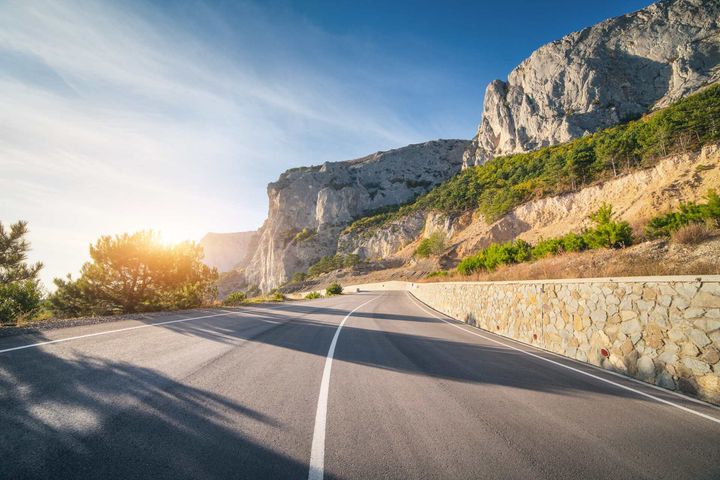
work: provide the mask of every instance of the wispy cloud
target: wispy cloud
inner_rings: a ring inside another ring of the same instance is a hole
[[[229,16],[202,3],[180,4],[168,11],[140,2],[38,1],[9,0],[0,4],[0,211],[0,221],[30,220],[35,257],[46,261],[45,281],[78,268],[86,255],[87,246],[97,235],[151,227],[165,232],[172,238],[198,238],[206,231],[257,228],[266,214],[265,184],[289,166],[349,158],[377,150],[427,139],[427,129],[419,128],[412,114],[398,114],[391,103],[398,71],[417,66],[395,65],[366,40],[328,34],[301,18],[272,18],[252,3],[234,5]],[[359,66],[343,55],[364,55],[373,50],[378,57]],[[434,73],[411,71],[411,76],[432,82]],[[407,85],[421,94],[426,85]]]

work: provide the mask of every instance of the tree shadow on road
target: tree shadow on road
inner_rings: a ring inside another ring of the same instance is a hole
[[[36,478],[120,478],[124,479],[137,478],[306,478],[307,462],[300,462],[255,441],[238,428],[237,421],[261,423],[282,433],[283,425],[271,417],[243,406],[225,397],[187,385],[153,370],[123,362],[115,362],[87,356],[60,358],[41,349],[29,349],[0,356],[0,479]]]

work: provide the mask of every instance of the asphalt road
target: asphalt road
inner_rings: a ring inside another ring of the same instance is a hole
[[[153,479],[210,478],[408,478],[653,478],[720,478],[720,409],[528,347],[448,320],[402,292],[356,294],[304,302],[245,307],[232,311],[199,311],[156,320],[154,324],[133,320],[62,329],[0,339],[0,479],[37,478],[149,478]]]

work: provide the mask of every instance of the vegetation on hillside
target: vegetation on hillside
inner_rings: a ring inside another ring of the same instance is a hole
[[[684,226],[697,223],[703,223],[707,222],[717,227],[720,222],[720,197],[715,190],[709,190],[706,196],[707,202],[699,204],[694,202],[690,202],[681,204],[679,210],[667,213],[656,217],[650,220],[645,229],[645,234],[650,238],[656,238],[662,236],[667,236]]]
[[[526,262],[565,252],[574,252],[599,248],[621,248],[632,244],[632,231],[630,226],[627,222],[615,220],[611,205],[604,204],[599,210],[590,216],[594,226],[585,230],[580,234],[570,233],[564,236],[540,241],[534,246],[523,240],[518,239],[500,244],[496,243],[492,244],[473,255],[465,258],[458,264],[457,271],[466,276],[481,270],[488,271],[493,271],[499,266]]]
[[[419,244],[415,251],[415,255],[422,258],[428,257],[432,255],[438,255],[442,253],[445,247],[445,235],[441,232],[433,232],[429,237],[422,240]]]
[[[349,268],[359,264],[360,260],[358,254],[349,254],[345,255],[324,256],[310,267],[309,268],[306,276],[301,278],[318,276],[319,275],[344,268]]]
[[[409,204],[372,216],[361,218],[346,228],[345,232],[360,232],[380,227],[417,210],[433,210],[453,215],[476,209],[489,221],[495,220],[513,208],[529,200],[576,190],[591,183],[613,177],[621,173],[654,165],[658,159],[671,154],[698,150],[702,145],[720,140],[720,85],[713,85],[668,107],[637,120],[600,131],[561,145],[541,148],[532,152],[496,157],[483,165],[469,168]]]
[[[91,261],[84,264],[79,278],[74,281],[69,274],[67,279],[55,279],[56,291],[49,299],[54,312],[64,316],[98,315],[196,307],[214,299],[216,291],[215,283],[218,277],[217,271],[202,264],[202,247],[191,242],[184,242],[174,245],[164,245],[153,232],[145,231],[135,233],[101,237],[90,249]]]
[[[39,285],[38,274],[42,267],[41,263],[32,264],[27,263],[27,254],[30,249],[30,244],[25,238],[28,232],[27,223],[23,221],[19,221],[6,229],[0,222],[0,324],[12,324],[20,320],[32,318],[40,308],[43,295]]]

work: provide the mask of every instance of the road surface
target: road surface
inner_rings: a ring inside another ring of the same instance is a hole
[[[538,350],[448,320],[403,292],[355,294],[303,302],[190,312],[146,322],[131,320],[54,330],[0,339],[0,479],[39,478],[82,479],[320,478],[355,479],[378,478],[568,478],[669,478],[720,478],[720,411],[713,407]]]

